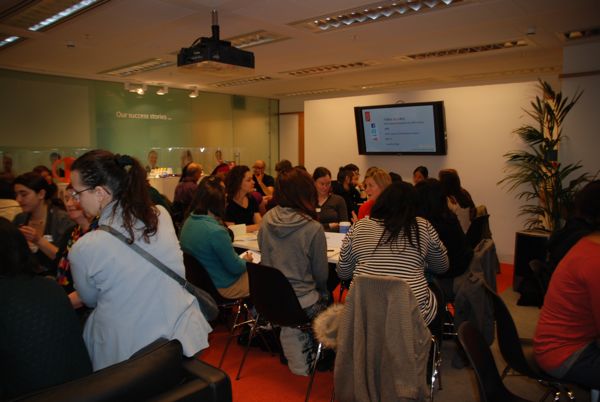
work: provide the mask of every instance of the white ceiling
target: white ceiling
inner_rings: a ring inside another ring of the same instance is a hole
[[[600,0],[466,0],[451,7],[439,6],[430,11],[330,32],[316,33],[289,24],[373,3],[373,1],[347,0],[111,0],[44,32],[33,32],[17,28],[0,19],[0,32],[27,37],[25,41],[0,50],[0,68],[100,80],[143,83],[181,88],[197,87],[201,90],[285,99],[293,92],[329,90],[336,95],[401,88],[421,88],[485,82],[499,82],[529,79],[550,74],[555,76],[561,72],[563,47],[570,45],[561,34],[565,31],[600,27]],[[99,73],[154,58],[175,61],[177,50],[189,46],[198,37],[211,35],[211,9],[218,9],[221,38],[225,39],[260,30],[270,31],[291,38],[269,44],[247,48],[255,54],[256,66],[254,70],[215,74],[172,66],[119,79]],[[485,44],[524,39],[528,46],[419,61],[403,61],[401,56]],[[332,64],[345,64],[358,62],[369,64],[364,67],[302,77],[291,76],[286,71]],[[270,80],[227,87],[214,86],[218,82],[265,75]],[[2,0],[7,3],[36,3],[32,1]]]

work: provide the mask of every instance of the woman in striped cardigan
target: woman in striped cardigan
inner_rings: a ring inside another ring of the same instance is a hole
[[[349,231],[342,244],[337,272],[341,280],[351,279],[355,275],[366,274],[396,276],[406,281],[415,295],[418,302],[420,311],[426,323],[430,324],[434,318],[437,308],[437,303],[434,295],[427,285],[425,270],[435,273],[445,272],[448,268],[448,259],[446,250],[433,226],[425,219],[416,216],[417,202],[417,193],[411,184],[403,182],[395,182],[380,195],[372,209],[370,217],[356,222]]]

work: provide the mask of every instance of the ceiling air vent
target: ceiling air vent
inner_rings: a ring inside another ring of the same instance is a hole
[[[560,72],[560,66],[547,66],[545,67],[541,67],[518,69],[514,70],[498,71],[478,73],[458,75],[454,76],[461,80],[486,79],[507,77],[518,76],[536,76],[542,74],[552,74]]]
[[[279,73],[281,74],[285,74],[297,77],[309,76],[318,74],[329,73],[358,69],[369,67],[378,64],[374,62],[369,61],[367,62],[357,62],[341,64],[334,64],[318,66],[311,67],[295,70],[285,71]]]
[[[242,49],[262,45],[268,44],[284,40],[289,39],[289,37],[267,31],[261,30],[238,36],[226,39],[227,41],[231,42],[232,46]]]
[[[335,88],[324,88],[322,89],[308,90],[292,92],[286,93],[276,94],[276,96],[281,97],[305,96],[316,95],[337,92],[341,91],[341,89]]]
[[[489,44],[448,49],[440,50],[429,52],[407,55],[403,56],[403,58],[408,58],[414,60],[419,60],[434,59],[452,56],[456,56],[486,52],[491,51],[513,49],[513,48],[527,46],[528,44],[525,40],[519,39],[521,40],[513,40],[493,43]]]
[[[155,58],[146,60],[104,71],[97,73],[99,74],[115,76],[122,77],[127,77],[133,75],[168,67],[175,65],[175,62],[173,61],[164,60],[159,58]]]
[[[261,82],[273,80],[274,78],[267,76],[260,75],[262,76],[249,77],[247,78],[217,82],[210,85],[219,88],[225,87],[229,87],[245,85]]]

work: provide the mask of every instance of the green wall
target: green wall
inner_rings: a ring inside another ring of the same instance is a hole
[[[89,148],[104,148],[115,152],[133,154],[144,163],[149,149],[158,150],[160,166],[171,167],[178,172],[182,152],[190,150],[195,161],[202,163],[206,171],[210,171],[216,164],[215,151],[221,150],[224,159],[251,165],[255,159],[265,159],[271,168],[278,159],[278,100],[201,92],[196,99],[189,98],[186,90],[170,89],[168,94],[162,96],[156,95],[157,87],[149,87],[144,96],[126,91],[121,83],[86,80],[0,70],[0,119],[3,123],[0,133],[0,153],[8,153],[14,158],[16,172],[26,171],[36,164],[48,164],[48,155],[54,149],[65,155],[77,156]]]

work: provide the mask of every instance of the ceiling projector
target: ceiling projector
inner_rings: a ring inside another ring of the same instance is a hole
[[[231,42],[219,39],[219,28],[217,10],[212,10],[212,37],[208,38],[202,37],[198,39],[188,48],[181,48],[177,57],[177,63],[178,67],[200,65],[208,63],[218,63],[249,68],[255,68],[254,53],[239,49],[231,45]]]

